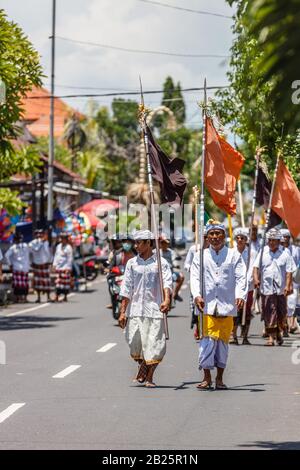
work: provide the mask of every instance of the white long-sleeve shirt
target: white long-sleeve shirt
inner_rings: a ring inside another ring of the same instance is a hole
[[[193,260],[193,259],[196,253],[196,245],[194,244],[189,248],[185,261],[184,265],[184,269],[189,272],[190,272],[191,267]]]
[[[151,257],[145,260],[138,255],[128,261],[126,267],[121,289],[120,295],[130,300],[126,313],[127,317],[163,318],[163,314],[159,309],[162,302],[161,296],[157,263],[155,253]],[[163,287],[172,290],[172,274],[168,263],[163,257],[161,259],[163,282]]]
[[[250,291],[254,289],[253,272],[253,265],[256,259],[257,255],[257,251],[251,246],[249,267],[247,272],[248,286],[248,290]],[[240,254],[245,264],[247,270],[248,259],[249,253],[249,248],[247,247],[244,249],[242,253],[240,253],[236,246],[234,249],[238,254]]]
[[[289,251],[295,263],[296,267],[297,268],[300,264],[300,247],[290,244],[288,248],[287,248]],[[293,282],[293,287],[294,289],[298,289],[300,286],[300,284]]]
[[[49,243],[47,240],[35,239],[29,245],[31,252],[32,261],[33,263],[38,265],[50,263],[52,259],[52,256],[50,250]]]
[[[25,243],[19,243],[17,244],[13,244],[7,251],[5,255],[7,262],[12,268],[13,271],[29,272],[30,268],[30,251],[29,246]]]
[[[73,256],[73,251],[72,247],[68,244],[64,246],[61,242],[56,248],[55,254],[53,262],[53,265],[56,269],[61,270],[67,269],[71,270],[72,268]]]
[[[218,253],[211,247],[204,250],[203,258],[204,276],[204,289],[203,296],[205,304],[204,310],[205,314],[214,315],[216,307],[219,316],[237,316],[237,311],[235,301],[237,298],[246,299],[246,269],[245,264],[240,255],[233,249],[224,246]],[[191,292],[194,299],[201,295],[200,290],[200,256],[197,252],[193,260],[190,273]]]
[[[270,250],[269,246],[265,246],[263,252],[261,270],[261,275],[260,290],[263,295],[273,295],[271,294],[283,295],[286,282],[286,273],[290,273],[295,272],[296,266],[292,257],[289,251],[280,246],[274,253]],[[260,267],[260,260],[261,252],[259,252],[254,263],[253,267],[258,268]]]

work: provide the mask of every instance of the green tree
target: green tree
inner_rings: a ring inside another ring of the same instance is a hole
[[[172,77],[168,76],[165,81],[163,87],[164,92],[162,101],[162,105],[167,106],[175,114],[176,120],[179,124],[183,124],[185,120],[185,105],[182,94],[180,82],[179,81],[175,87]]]
[[[5,96],[0,105],[0,181],[2,182],[9,179],[14,173],[32,174],[37,171],[39,159],[37,153],[31,149],[29,150],[24,149],[18,150],[14,147],[12,141],[17,138],[20,131],[17,125],[17,121],[22,117],[22,99],[26,94],[34,85],[41,86],[42,69],[40,65],[38,53],[34,49],[30,42],[18,25],[8,20],[3,9],[0,9],[0,76],[2,83],[5,87]],[[0,206],[14,211],[20,208],[21,203],[16,193],[9,190],[0,189]]]
[[[252,34],[256,35],[258,39],[258,45],[262,52],[257,65],[261,72],[263,83],[268,83],[270,80],[273,84],[271,95],[274,106],[274,111],[278,120],[284,122],[286,129],[290,132],[295,132],[300,126],[300,110],[299,103],[292,103],[292,96],[296,87],[299,88],[299,70],[298,57],[300,49],[300,33],[299,29],[300,19],[300,0],[253,0],[246,5],[245,16]]]
[[[94,121],[97,129],[97,133],[101,138],[105,144],[105,150],[102,154],[100,165],[101,165],[99,182],[101,189],[116,195],[120,195],[125,194],[127,185],[134,181],[138,173],[138,167],[139,163],[138,154],[138,148],[140,140],[138,117],[138,103],[131,100],[113,100],[111,116],[106,108],[101,108],[96,112]]]
[[[139,124],[137,119],[138,113],[138,103],[134,101],[130,100],[118,99],[119,100],[114,99],[112,103],[113,120],[114,126],[114,131],[116,138],[117,144],[125,146],[139,139],[139,129],[138,131]]]
[[[276,114],[276,108],[273,96],[275,80],[265,81],[262,68],[257,65],[263,60],[264,52],[258,39],[258,35],[254,28],[253,22],[249,22],[248,6],[253,3],[242,0],[228,0],[228,3],[236,5],[236,11],[235,22],[233,27],[234,39],[231,51],[230,69],[227,75],[230,87],[219,92],[218,99],[213,105],[213,111],[217,113],[222,123],[229,126],[236,136],[242,140],[242,148],[246,161],[243,172],[253,176],[255,163],[254,156],[256,146],[259,144],[266,147],[263,157],[270,169],[274,169],[276,159],[279,147],[283,147],[287,163],[292,171],[295,178],[299,180],[299,164],[291,158],[296,153],[299,146],[297,133],[291,134],[284,124],[284,120]],[[287,141],[289,145],[284,145]],[[262,137],[260,137],[262,128]]]
[[[173,96],[175,101],[174,100],[173,105],[171,108],[173,111],[176,117],[177,122],[181,124],[185,122],[186,115],[185,110],[185,105],[184,100],[182,94],[180,82],[178,82],[175,88]]]

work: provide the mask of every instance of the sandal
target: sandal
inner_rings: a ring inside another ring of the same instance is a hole
[[[148,382],[148,380],[145,384],[145,387],[150,388],[156,388],[156,384],[153,382]]]
[[[204,380],[197,385],[197,389],[202,390],[211,390],[212,388],[212,382],[209,382],[205,380]]]
[[[216,382],[215,389],[216,390],[228,390],[228,388],[224,383],[218,384]]]
[[[238,338],[236,337],[234,337],[230,339],[229,344],[234,345],[239,345]]]
[[[274,342],[272,341],[268,341],[268,342],[263,345],[268,347],[269,346],[274,346]]]
[[[251,345],[250,340],[249,342],[248,338],[244,338],[242,342],[243,345]]]

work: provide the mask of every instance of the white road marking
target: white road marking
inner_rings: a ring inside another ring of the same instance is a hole
[[[55,375],[51,378],[63,378],[70,374],[82,366],[80,365],[71,365]]]
[[[118,344],[116,343],[109,343],[107,344],[101,348],[96,351],[97,352],[106,352]]]
[[[8,418],[19,409],[25,405],[25,403],[14,403],[0,413],[0,423],[4,422],[7,418]]]

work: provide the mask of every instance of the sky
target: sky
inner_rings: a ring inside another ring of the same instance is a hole
[[[187,54],[208,54],[229,56],[233,35],[231,30],[233,19],[172,9],[138,0],[57,0],[56,27],[56,35],[78,41],[84,41],[126,48]],[[55,94],[59,96],[68,94],[103,93],[139,90],[139,75],[141,75],[144,90],[161,90],[165,79],[169,75],[184,88],[201,87],[206,76],[208,86],[223,86],[227,84],[226,74],[229,58],[199,58],[158,55],[126,52],[71,42],[56,38]],[[9,19],[19,24],[40,54],[45,76],[44,81],[45,88],[50,88],[51,27],[52,15],[52,0],[0,0],[0,8],[4,9]],[[162,3],[180,7],[232,16],[233,11],[224,0],[161,0]],[[187,107],[187,126],[196,127],[201,123],[201,114],[197,103],[203,99],[202,92],[186,92],[184,96]],[[82,111],[86,109],[87,98],[77,98],[64,99],[72,106]],[[160,105],[161,95],[146,95],[145,104],[152,108]],[[94,98],[101,105],[109,105],[112,99],[107,97]]]

